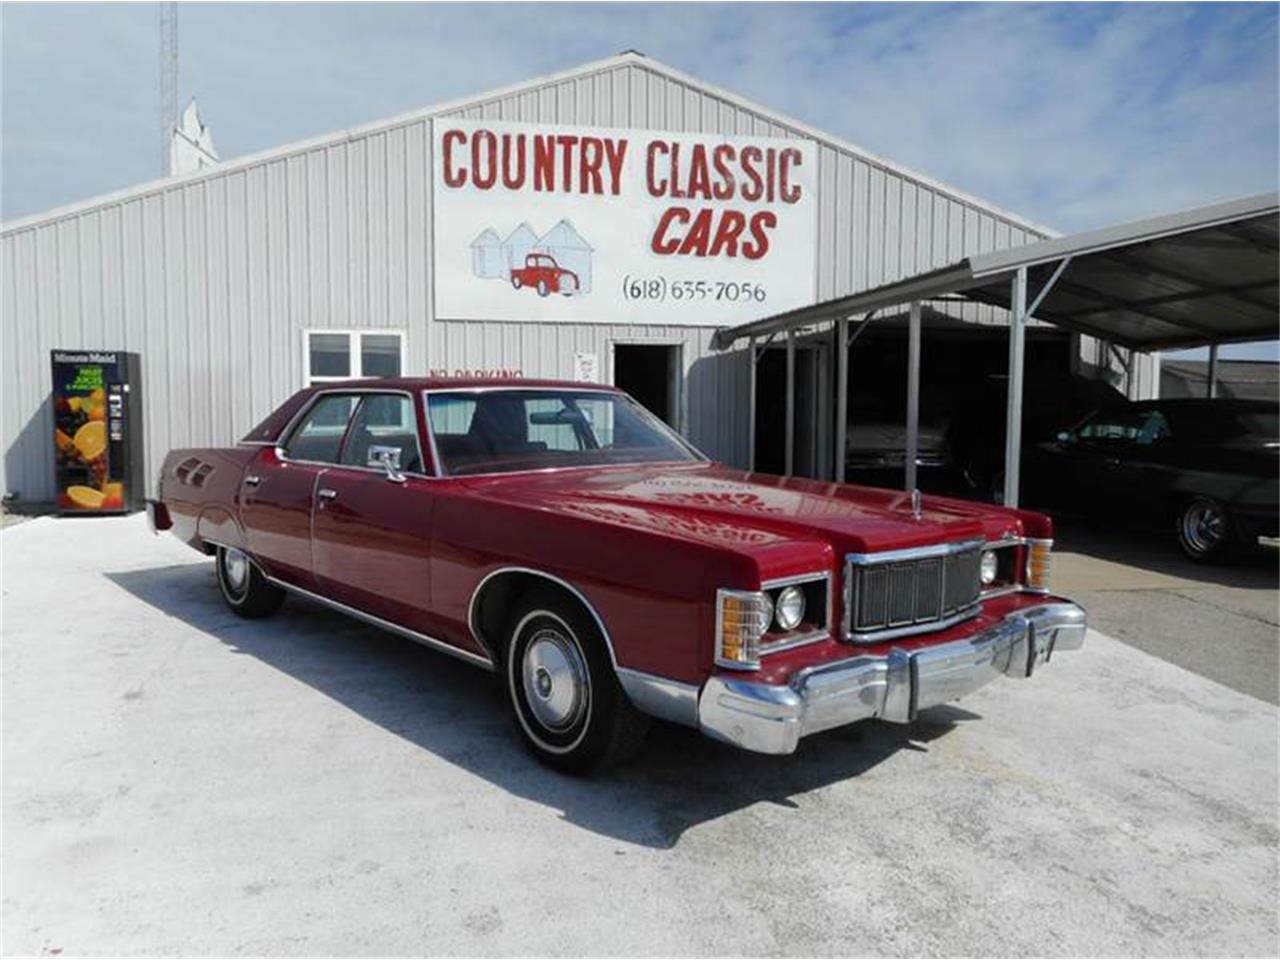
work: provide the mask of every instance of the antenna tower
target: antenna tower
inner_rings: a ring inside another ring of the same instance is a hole
[[[171,142],[178,120],[178,11],[176,2],[161,2],[159,6],[160,60],[160,78],[161,176],[171,175]]]

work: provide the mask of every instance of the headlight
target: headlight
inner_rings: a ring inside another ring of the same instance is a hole
[[[784,588],[777,595],[775,603],[775,618],[778,628],[784,632],[794,630],[803,621],[806,605],[804,593],[798,586],[793,585]]]
[[[999,561],[996,552],[991,550],[987,550],[981,555],[980,570],[981,585],[988,586],[995,582],[997,578],[999,570]]]
[[[1046,593],[1050,592],[1050,576],[1052,540],[1038,539],[1027,539],[1027,559],[1025,587],[1028,591]]]
[[[753,670],[759,668],[760,639],[766,633],[774,615],[773,604],[766,594],[756,591],[719,590],[717,596],[717,617],[716,664],[733,669]]]

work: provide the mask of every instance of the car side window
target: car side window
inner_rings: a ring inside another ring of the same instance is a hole
[[[361,397],[341,454],[341,464],[362,467],[376,464],[375,454],[389,450],[398,461],[398,468],[405,472],[422,473],[423,465],[417,434],[415,414],[411,398],[401,394],[370,393]]]
[[[329,394],[321,396],[306,413],[283,446],[286,455],[289,459],[325,463],[337,463],[343,438],[359,397],[352,395]]]
[[[1161,412],[1153,410],[1149,412],[1145,421],[1142,426],[1137,439],[1138,445],[1148,445],[1172,436],[1172,430],[1166,417]]]

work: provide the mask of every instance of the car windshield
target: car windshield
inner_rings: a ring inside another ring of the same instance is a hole
[[[509,472],[559,467],[702,460],[701,456],[652,414],[626,395],[609,392],[566,389],[492,390],[427,392],[427,410],[436,450],[445,474],[454,475]]]

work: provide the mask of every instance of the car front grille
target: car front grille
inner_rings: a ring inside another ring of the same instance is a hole
[[[851,555],[846,562],[845,591],[845,632],[848,639],[858,642],[867,642],[937,629],[976,613],[980,587],[981,541],[970,541],[881,554]]]

